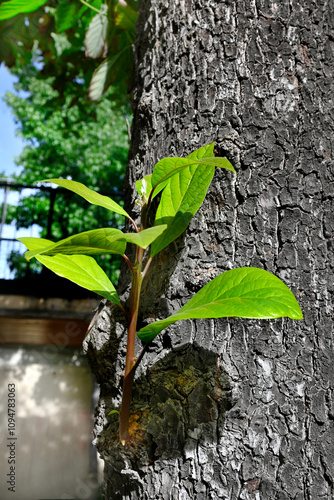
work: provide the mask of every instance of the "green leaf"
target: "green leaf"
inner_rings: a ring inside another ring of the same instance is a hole
[[[99,228],[101,229],[91,230],[71,236],[56,243],[51,242],[47,246],[30,251],[25,254],[27,260],[42,254],[47,255],[64,254],[69,255],[74,254],[93,255],[110,254],[114,253],[123,255],[127,244],[119,238],[123,238],[123,234],[120,230],[112,228]],[[29,238],[23,237],[18,240],[27,245],[36,238]]]
[[[124,233],[118,229],[110,228],[102,228],[88,231],[71,236],[56,243],[49,240],[44,240],[44,245],[39,244],[41,238],[22,237],[18,239],[21,243],[33,248],[25,254],[27,261],[38,255],[48,255],[50,256],[58,254],[70,255],[74,254],[91,255],[111,254],[114,253],[123,255],[126,248],[126,243],[132,243],[144,249],[146,249],[156,238],[160,236],[167,227],[166,225],[162,225],[146,229],[137,233]]]
[[[152,176],[152,184],[153,188],[159,184],[165,182],[173,176],[179,173],[184,169],[192,165],[197,165],[204,164],[210,166],[218,167],[227,169],[236,172],[231,164],[226,158],[206,157],[205,159],[195,158],[190,158],[189,156],[186,158],[165,158],[161,160],[155,165]]]
[[[119,414],[119,411],[115,410],[112,410],[108,413],[108,417],[109,416],[113,414]]]
[[[94,292],[102,297],[106,298],[120,307],[122,307],[117,293],[113,285],[103,270],[92,257],[84,255],[64,255],[58,254],[54,256],[36,256],[37,260],[60,277],[66,278],[84,288]]]
[[[88,7],[84,6],[79,2],[72,2],[68,0],[58,0],[58,4],[55,13],[55,17],[56,31],[58,34],[63,32],[71,28],[78,20]]]
[[[191,220],[202,204],[204,200],[215,171],[214,167],[210,167],[202,166],[191,166],[181,172],[183,173],[173,177],[164,189],[156,215],[155,224],[157,225],[168,224],[168,229],[152,244],[151,253],[152,258],[184,232]]]
[[[224,273],[214,279],[206,285],[186,304],[176,313],[168,318],[156,322],[141,329],[138,333],[139,338],[146,342],[151,340],[164,329],[177,321],[185,319],[206,318],[235,317],[249,318],[272,319],[282,317],[288,317],[292,319],[303,319],[301,310],[293,294],[285,284],[278,278],[265,270],[250,267],[231,270]]]
[[[16,239],[25,245],[30,251],[42,249],[53,244],[54,243],[50,240],[42,238],[28,237],[23,237]]]
[[[214,147],[215,143],[213,142],[209,144],[201,147],[195,150],[186,157],[188,159],[193,159],[193,160],[205,158],[215,158],[214,151]]]
[[[152,184],[151,182],[152,174],[150,174],[145,176],[141,179],[137,181],[136,182],[136,186],[137,192],[139,196],[144,196],[148,198],[152,190]]]
[[[103,270],[92,257],[81,255],[61,255],[59,254],[52,257],[44,256],[37,256],[36,259],[59,276],[66,278],[84,288],[94,292],[109,300],[122,308],[118,295],[113,285]],[[42,249],[47,245],[52,244],[52,241],[41,238],[21,238],[18,240],[25,244],[30,251]]]
[[[90,82],[88,94],[89,99],[93,101],[100,99],[108,87],[107,82],[107,78],[110,65],[117,56],[118,55],[113,55],[115,56],[109,57],[102,62],[95,71]]]
[[[115,25],[120,28],[126,31],[131,35],[134,35],[135,28],[138,16],[137,12],[135,10],[128,6],[118,3],[115,7],[114,12],[115,10]]]
[[[19,14],[32,12],[36,10],[46,3],[49,0],[13,0],[4,2],[0,6],[0,20],[3,20],[11,18]]]
[[[62,179],[48,179],[39,182],[50,182],[65,188],[69,190],[74,192],[82,197],[92,204],[100,206],[124,216],[130,218],[126,211],[118,204],[108,197],[100,194],[88,188],[84,185],[78,182],[70,180]]]
[[[114,67],[117,67],[120,58],[123,52],[131,46],[127,46],[122,50],[113,55],[106,58],[99,66],[93,74],[92,78],[90,82],[88,94],[89,99],[94,101],[100,99],[104,93],[108,88],[110,84],[110,74]]]
[[[159,225],[143,230],[137,233],[122,233],[122,236],[119,237],[119,241],[123,241],[125,242],[132,243],[144,249],[148,248],[149,245],[157,238],[167,229],[167,225]]]
[[[101,7],[101,10],[99,14],[95,15],[89,25],[85,38],[85,46],[86,50],[85,53],[86,57],[95,59],[101,57],[104,51],[105,46],[106,42],[106,38],[108,25],[108,21],[107,14],[108,8],[104,3]]]
[[[196,164],[183,168],[170,178],[162,194],[161,200],[156,213],[155,225],[168,224],[168,229],[153,244],[151,250],[151,258],[182,234],[197,211],[203,202],[215,171],[215,167],[208,165],[200,165]],[[206,158],[212,158],[214,143],[194,151],[188,156],[186,160]]]

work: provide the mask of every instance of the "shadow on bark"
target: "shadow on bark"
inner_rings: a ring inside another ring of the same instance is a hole
[[[122,312],[117,306],[111,303],[106,303],[98,316],[98,320],[94,324],[88,333],[83,343],[83,349],[93,373],[104,392],[114,397],[119,393],[119,388],[117,388],[119,377],[120,366],[122,362],[119,358],[119,352],[126,347],[126,323]]]
[[[196,452],[199,439],[207,443],[218,443],[225,412],[231,408],[231,390],[226,373],[221,369],[219,355],[196,344],[187,344],[168,353],[156,363],[148,367],[144,373],[136,377],[134,385],[129,429],[131,444],[123,448],[119,440],[118,428],[119,420],[117,414],[107,415],[113,409],[119,409],[126,350],[126,325],[120,309],[111,304],[106,304],[100,313],[94,326],[85,339],[84,350],[101,389],[99,405],[95,412],[95,444],[105,463],[105,494],[107,499],[148,499],[144,478],[148,469],[159,462],[184,461]],[[177,265],[184,246],[184,233],[155,258],[143,284],[138,329],[145,325],[147,317],[152,322],[152,314],[158,317],[167,317],[170,313],[164,294]],[[122,272],[123,294],[121,300],[127,299],[129,276]],[[161,346],[172,348],[166,337]],[[147,362],[145,357],[142,370]]]
[[[189,344],[170,353],[151,367],[135,381],[133,399],[131,408],[130,427],[131,444],[125,447],[120,444],[118,434],[118,418],[114,415],[108,417],[109,421],[97,441],[97,448],[106,460],[107,498],[119,499],[124,498],[143,498],[145,490],[141,491],[141,478],[145,476],[146,469],[157,461],[184,458],[194,453],[200,436],[208,443],[219,442],[219,429],[223,428],[222,421],[226,411],[231,408],[231,389],[226,375],[220,366],[220,361],[218,355],[197,345]]]

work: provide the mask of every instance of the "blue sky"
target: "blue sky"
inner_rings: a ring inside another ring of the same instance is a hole
[[[8,91],[14,91],[13,84],[16,79],[8,71],[4,65],[0,65],[0,172],[4,172],[8,176],[19,172],[19,168],[14,164],[14,158],[21,153],[25,145],[20,137],[16,136],[16,130],[17,126],[15,125],[14,118],[10,110],[2,99],[2,96]],[[0,249],[0,279],[12,279],[14,274],[9,271],[7,264],[7,255],[14,249],[24,252],[24,246],[18,242],[15,243],[7,241],[2,241]],[[17,230],[14,223],[10,224],[5,224],[2,230],[2,237],[7,238],[15,238],[25,236],[33,236],[37,237],[39,234],[39,230],[38,226],[33,226],[29,229],[23,229]],[[14,205],[18,203],[20,194],[16,191],[10,191],[8,195],[7,202]],[[2,204],[4,196],[4,189],[0,187],[0,213],[2,213]],[[21,195],[27,195],[29,190],[22,190]]]
[[[10,74],[6,67],[2,64],[0,67],[0,172],[4,170],[6,175],[10,175],[14,173],[18,173],[19,169],[15,166],[14,159],[17,156],[23,151],[24,144],[20,137],[17,137],[15,132],[17,127],[14,122],[14,118],[10,110],[2,99],[2,96],[8,91],[13,91],[13,83],[17,80],[14,76]]]

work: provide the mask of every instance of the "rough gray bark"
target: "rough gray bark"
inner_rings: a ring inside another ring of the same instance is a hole
[[[134,180],[151,171],[156,161],[165,156],[182,155],[215,140],[217,154],[228,157],[238,170],[237,176],[218,169],[205,202],[183,238],[157,258],[147,282],[140,320],[169,315],[186,302],[202,285],[225,270],[242,266],[258,266],[276,274],[296,293],[304,314],[303,322],[287,321],[207,320],[177,323],[160,336],[145,358],[136,378],[132,425],[134,444],[124,451],[116,442],[116,416],[106,417],[107,413],[119,404],[121,372],[125,354],[124,326],[116,310],[105,307],[85,346],[102,388],[96,423],[96,443],[105,461],[106,499],[277,499],[316,500],[333,498],[334,455],[333,362],[333,172],[332,159],[333,115],[333,3],[322,0],[281,0],[275,3],[264,0],[141,0],[137,33],[133,135],[127,179],[128,187],[133,188]],[[123,273],[123,291],[126,298],[127,274]],[[153,277],[158,278],[158,285],[150,287]]]

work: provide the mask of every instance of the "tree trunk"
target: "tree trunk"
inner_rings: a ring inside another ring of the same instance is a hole
[[[132,191],[136,179],[151,172],[156,161],[166,156],[183,156],[214,140],[217,155],[229,157],[238,174],[217,170],[205,202],[183,237],[156,259],[146,280],[140,321],[166,317],[183,305],[200,287],[225,270],[245,266],[261,267],[277,275],[295,292],[304,314],[304,320],[200,320],[177,323],[158,337],[136,373],[131,424],[132,445],[123,448],[117,441],[117,417],[107,412],[119,406],[125,354],[124,326],[116,310],[105,306],[86,342],[86,349],[102,390],[96,416],[96,444],[105,461],[105,493],[107,499],[268,499],[323,500],[333,498],[334,455],[333,362],[332,340],[333,322],[333,171],[331,162],[333,127],[333,6],[330,2],[305,0],[270,2],[266,0],[141,0],[135,50],[135,108],[129,166],[127,173],[129,209],[135,209]],[[128,275],[122,273],[123,296],[128,297]]]

